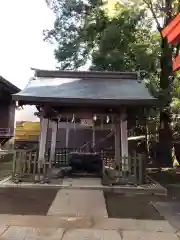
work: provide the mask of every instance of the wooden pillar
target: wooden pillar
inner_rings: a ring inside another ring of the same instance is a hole
[[[51,121],[51,127],[52,131],[51,140],[50,157],[49,162],[49,166],[51,169],[52,163],[55,159],[56,142],[58,127],[58,123],[55,121]]]
[[[120,171],[121,160],[121,156],[120,141],[120,122],[118,118],[117,121],[115,123],[115,159],[116,165]]]
[[[48,126],[48,122],[49,122],[48,118],[42,118],[41,121],[41,130],[40,135],[39,150],[39,154],[38,161],[41,166],[45,163],[45,158],[46,144],[47,136]]]
[[[15,103],[13,102],[11,102],[9,106],[8,120],[8,124],[9,132],[10,136],[14,136],[15,121]]]
[[[126,121],[125,116],[123,113],[121,116],[121,125],[120,123],[121,129],[121,150],[122,166],[122,170],[124,171],[128,171],[128,138],[127,123],[127,119]]]
[[[92,132],[92,147],[94,148],[96,144],[96,135],[94,126],[93,125]]]
[[[39,147],[40,145],[41,134],[42,128],[42,121],[43,117],[41,115],[40,117],[40,129],[39,142]]]
[[[70,128],[68,126],[66,129],[66,141],[65,145],[66,143],[66,148],[68,148],[69,144],[69,136]]]
[[[8,127],[7,131],[8,129],[7,133],[10,138],[4,145],[5,148],[11,150],[9,149],[14,149],[15,137],[15,132],[14,134],[15,126],[15,103],[13,102],[12,101],[9,105],[8,111],[9,109],[8,118]]]

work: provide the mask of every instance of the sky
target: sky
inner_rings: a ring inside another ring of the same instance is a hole
[[[53,52],[54,50],[54,46],[43,41],[43,29],[52,29],[55,18],[52,11],[47,6],[45,0],[0,0],[0,29],[1,33],[0,42],[0,75],[21,89],[25,87],[29,79],[33,74],[30,67],[42,69],[55,69],[56,63]],[[37,108],[33,107],[24,107],[24,110],[20,111],[16,111],[16,121],[37,121],[37,118],[33,115]],[[117,0],[108,0],[108,9],[112,8]]]
[[[53,53],[53,46],[43,41],[43,29],[49,29],[53,27],[54,20],[54,16],[52,11],[48,8],[44,0],[0,0],[0,29],[1,33],[0,42],[0,75],[20,88],[23,89],[26,85],[29,79],[34,73],[30,70],[31,67],[45,69],[55,69],[56,64]],[[35,117],[33,116],[34,108],[26,107],[24,111],[18,111],[16,115],[16,120],[35,120]]]

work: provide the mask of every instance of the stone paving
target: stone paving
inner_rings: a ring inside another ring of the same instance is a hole
[[[0,240],[77,240],[136,240],[180,240],[180,235],[179,228],[174,228],[165,220],[145,220],[108,218],[108,216],[102,190],[62,189],[58,191],[58,192],[52,204],[49,209],[47,216],[38,215],[34,216],[30,215],[16,215],[0,214]],[[81,184],[87,185],[87,181],[93,185],[100,184],[98,179],[96,180],[75,180],[72,181],[68,179],[66,184],[75,186]]]
[[[178,235],[173,227],[171,227],[167,221],[134,220],[130,219],[117,219],[103,218],[99,219],[93,218],[63,218],[52,216],[40,216],[0,215],[0,240],[69,240],[110,240],[108,239],[115,240],[179,240]]]
[[[152,203],[153,205],[164,217],[173,227],[179,231],[180,231],[180,205],[179,201],[173,201],[169,202],[160,202]]]
[[[102,190],[94,190],[68,189],[60,189],[56,195],[56,196],[50,207],[47,215],[72,216],[94,217],[108,217],[104,196]],[[68,179],[70,178],[63,180],[67,182],[67,184],[75,186],[80,184],[82,186],[87,184],[90,185],[100,185],[100,179],[93,179],[89,178],[81,179]]]
[[[48,212],[48,215],[72,216],[86,216],[92,217],[90,216],[103,217],[108,217],[108,215],[102,190],[77,190],[69,189],[71,190],[65,189],[61,189],[63,190],[59,190]]]

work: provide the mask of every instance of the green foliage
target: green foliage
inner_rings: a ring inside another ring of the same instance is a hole
[[[127,71],[147,70],[147,72],[151,72],[154,67],[155,63],[153,61],[149,61],[145,60],[147,56],[151,55],[154,49],[149,46],[150,41],[149,26],[142,26],[142,24],[145,14],[143,11],[135,12],[129,9],[125,9],[119,12],[116,16],[108,20],[105,28],[101,34],[101,38],[99,42],[98,48],[93,51],[92,56],[92,69],[98,70]]]
[[[173,74],[172,69],[168,66],[170,66],[172,57],[176,57],[179,53],[179,45],[174,47],[167,45],[169,44],[165,44],[161,33],[162,28],[166,26],[172,19],[180,10],[180,0],[157,0],[159,1],[153,0],[142,0],[142,3],[145,3],[145,7],[147,7],[151,14],[152,18],[155,22],[158,30],[160,32],[161,40],[161,56],[160,61],[161,68],[160,83],[161,89],[160,91],[161,97],[164,101],[166,109],[168,109],[169,115],[171,119],[171,127],[173,131],[173,135],[174,139],[179,136],[180,126],[180,122],[179,118],[180,112],[180,79],[178,74]],[[164,129],[164,131],[168,132],[168,129]],[[161,111],[163,111],[163,107],[162,109]]]
[[[44,31],[45,40],[50,41],[56,46],[55,52],[55,56],[59,64],[59,69],[77,69],[86,64],[89,59],[91,63],[90,69],[95,70],[126,71],[139,71],[142,77],[146,83],[150,91],[153,95],[163,99],[172,96],[173,100],[171,106],[172,112],[179,112],[180,84],[179,78],[176,75],[171,87],[160,89],[160,83],[161,71],[160,60],[163,50],[161,46],[161,36],[159,32],[166,22],[167,7],[164,0],[144,0],[124,1],[124,4],[119,4],[114,7],[115,14],[109,16],[105,9],[104,4],[101,0],[53,0],[51,6],[56,15],[56,19],[53,29]],[[179,6],[179,1],[173,0],[173,4],[170,6],[172,17],[177,13]],[[154,29],[154,23],[156,23],[158,31]],[[177,47],[172,51],[177,55]]]
[[[57,46],[55,50],[55,56],[60,64],[59,68],[64,69],[76,69],[80,66],[84,65],[87,61],[91,50],[97,43],[100,36],[101,29],[103,28],[106,23],[106,19],[107,17],[105,13],[102,9],[103,5],[100,0],[90,0],[86,1],[80,0],[70,0],[72,1],[64,0],[57,0],[52,3],[52,7],[56,15],[56,19],[54,25],[54,29],[44,31],[45,40],[51,41],[53,43]],[[96,23],[96,30],[94,27]],[[98,31],[98,36],[96,34]]]
[[[76,69],[86,63],[89,58],[92,62],[91,69],[98,70],[127,71],[141,71],[148,80],[150,75],[155,79],[155,74],[158,75],[159,69],[159,65],[158,58],[160,53],[158,48],[159,46],[159,36],[155,33],[150,34],[150,30],[152,27],[152,23],[147,17],[145,10],[138,10],[136,5],[129,7],[126,2],[126,7],[116,7],[116,14],[112,17],[108,16],[101,1],[90,1],[86,2],[81,0],[63,1],[58,0],[54,3],[53,8],[56,14],[56,19],[53,30],[45,31],[45,39],[51,41],[56,44],[55,55],[61,69]]]

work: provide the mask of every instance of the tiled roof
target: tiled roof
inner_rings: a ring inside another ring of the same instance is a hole
[[[142,82],[138,82],[137,75],[136,73],[91,72],[81,72],[59,71],[47,71],[37,70],[34,78],[30,79],[29,83],[22,91],[18,93],[13,95],[13,99],[16,100],[26,102],[48,102],[75,103],[96,103],[105,104],[109,103],[115,105],[122,103],[123,104],[127,103],[134,104],[136,103],[133,101],[140,102],[146,104],[151,104],[158,100],[151,96],[148,90]]]

